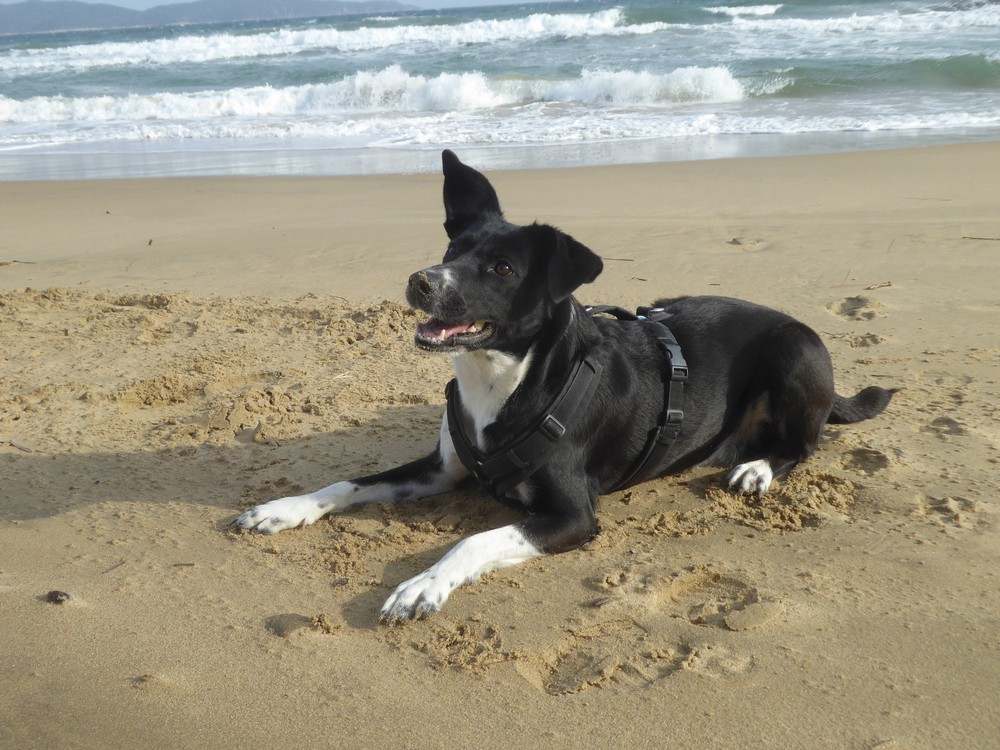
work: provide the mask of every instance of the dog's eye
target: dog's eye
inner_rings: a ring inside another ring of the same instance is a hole
[[[453,243],[449,243],[447,247],[445,255],[445,259],[451,258],[455,256],[457,252],[457,248]]]
[[[493,272],[502,277],[507,277],[515,273],[512,267],[507,261],[500,261],[492,268]]]

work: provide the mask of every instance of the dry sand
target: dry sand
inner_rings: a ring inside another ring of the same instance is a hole
[[[411,348],[413,316],[400,302],[407,274],[437,260],[444,248],[439,176],[330,179],[214,179],[0,184],[0,748],[212,748],[357,747],[992,748],[1000,735],[1000,536],[996,495],[1000,441],[997,398],[1000,352],[1000,143],[866,154],[491,174],[510,220],[554,222],[605,256],[606,272],[580,299],[636,306],[664,294],[713,293],[744,297],[786,310],[820,330],[831,349],[842,393],[870,384],[904,387],[884,415],[870,422],[831,429],[818,454],[762,503],[722,493],[716,472],[702,470],[606,496],[599,511],[603,533],[584,549],[500,572],[455,593],[441,614],[397,628],[376,625],[377,610],[394,585],[429,565],[460,537],[510,521],[513,514],[477,493],[456,493],[402,507],[376,506],[273,537],[231,532],[227,523],[251,504],[392,466],[433,447],[449,363]],[[60,605],[45,600],[51,589],[73,597]]]

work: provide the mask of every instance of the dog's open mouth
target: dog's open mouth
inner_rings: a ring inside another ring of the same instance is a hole
[[[425,322],[417,324],[415,339],[416,345],[424,349],[433,350],[444,348],[461,347],[469,347],[481,344],[493,336],[496,330],[495,324],[488,321],[478,321],[470,323],[446,323],[436,318],[431,318]]]

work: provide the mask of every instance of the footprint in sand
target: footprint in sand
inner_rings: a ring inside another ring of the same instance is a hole
[[[312,625],[312,620],[307,616],[291,613],[272,615],[265,620],[265,628],[274,635],[285,638],[289,637],[294,633],[303,629],[308,628]]]
[[[684,644],[659,643],[648,627],[631,618],[616,618],[602,621],[589,626],[572,630],[569,636],[536,659],[520,659],[517,664],[519,674],[551,696],[576,693],[609,683],[636,685],[652,684],[683,668],[692,651]]]
[[[683,669],[699,674],[715,677],[727,677],[739,675],[748,672],[753,664],[752,657],[736,653],[724,647],[714,644],[705,644],[691,649],[691,652],[683,665]]]
[[[944,530],[967,529],[975,526],[974,514],[979,510],[977,504],[973,501],[963,497],[948,497],[939,498],[927,497],[922,501],[920,510],[929,520],[938,525]]]
[[[716,572],[708,566],[698,566],[690,571],[676,575],[657,596],[664,612],[673,617],[681,617],[696,625],[741,631],[760,626],[780,616],[785,610],[779,602],[761,601],[757,588],[739,579]]]
[[[881,451],[867,448],[857,448],[848,451],[842,460],[842,466],[846,469],[861,472],[869,476],[887,468],[890,463],[889,457]]]
[[[835,301],[827,305],[827,309],[834,314],[849,320],[857,321],[870,320],[882,316],[881,310],[884,309],[884,305],[866,296],[854,296]]]
[[[645,576],[635,580],[625,571],[605,577],[598,586],[608,593],[590,604],[595,622],[577,628],[539,659],[519,658],[518,672],[550,695],[573,693],[610,683],[648,685],[684,670],[723,678],[748,672],[754,662],[750,656],[720,644],[693,645],[688,641],[695,632],[691,627],[743,632],[778,621],[786,611],[780,602],[762,599],[756,587],[739,578],[716,571],[710,566],[697,566],[667,579]],[[675,621],[682,620],[687,627],[679,629]]]
[[[951,417],[941,416],[936,418],[922,429],[922,431],[937,435],[943,438],[954,436],[965,435],[969,431],[959,422]]]
[[[514,660],[519,656],[507,648],[501,633],[502,628],[478,618],[472,618],[463,622],[452,621],[439,617],[436,621],[419,625],[408,632],[402,628],[396,628],[386,631],[386,640],[398,647],[405,645],[426,656],[435,668],[449,667],[474,672],[481,672],[499,663]]]
[[[870,332],[861,334],[847,333],[825,333],[826,337],[831,339],[845,341],[849,347],[853,349],[874,347],[887,341],[883,336]]]

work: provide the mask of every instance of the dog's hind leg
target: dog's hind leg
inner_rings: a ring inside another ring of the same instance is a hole
[[[799,322],[791,322],[775,330],[763,344],[758,372],[753,381],[755,391],[759,394],[753,402],[758,408],[740,427],[744,430],[742,455],[727,476],[727,484],[736,491],[762,494],[767,492],[773,479],[781,477],[814,452],[832,407],[834,396],[833,371],[828,352],[816,333]]]

